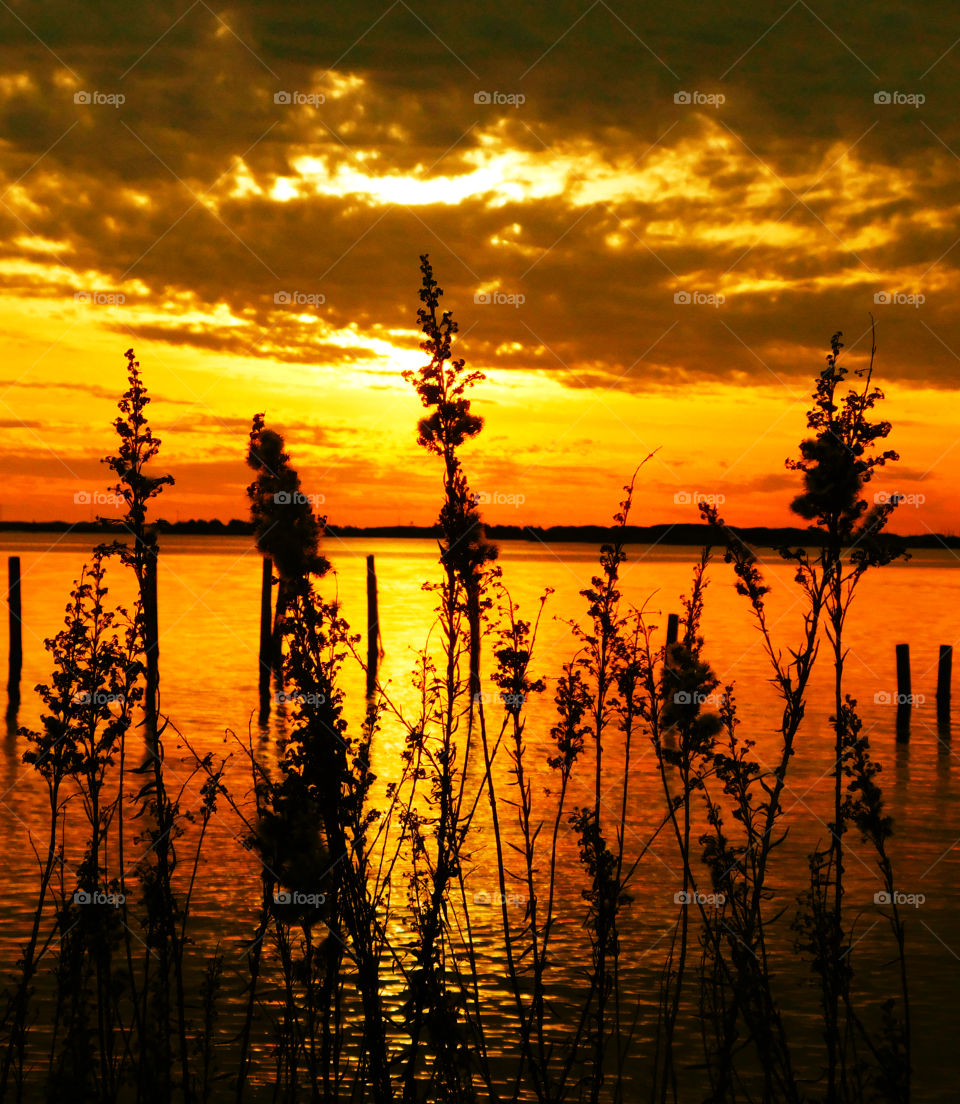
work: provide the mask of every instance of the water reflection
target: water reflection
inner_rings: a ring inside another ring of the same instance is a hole
[[[912,709],[910,742],[896,739],[896,704],[888,701],[896,679],[894,642],[917,636],[916,625],[924,625],[924,639],[950,639],[955,635],[951,607],[943,601],[944,581],[958,578],[955,558],[921,556],[875,585],[868,576],[850,629],[851,693],[858,698],[876,757],[893,768],[881,780],[897,830],[892,847],[902,885],[924,884],[928,903],[910,930],[915,967],[918,1100],[937,1100],[937,1088],[922,1079],[951,1044],[950,1019],[931,997],[936,979],[959,978],[957,964],[936,942],[960,947],[957,857],[950,849],[960,834],[949,729],[934,726],[933,689],[920,681],[936,677],[935,648],[914,645],[918,684],[927,699]],[[270,757],[278,739],[289,731],[289,707],[275,702],[269,725],[257,724],[260,563],[243,538],[165,538],[161,563],[162,704],[198,753],[235,751],[227,782],[249,809],[249,768],[228,731]],[[391,643],[380,673],[398,710],[414,714],[419,703],[409,675],[430,635],[435,599],[420,584],[438,574],[434,542],[346,541],[328,550],[345,614],[356,628],[365,620],[366,554],[377,554],[380,620]],[[595,549],[560,545],[546,562],[539,547],[506,545],[500,558],[512,594],[526,617],[534,612],[545,584],[553,587],[531,672],[545,678],[549,690],[529,703],[527,768],[535,794],[556,783],[546,763],[557,673],[576,650],[567,621],[583,615],[581,591],[594,571]],[[768,768],[777,761],[780,702],[769,682],[763,653],[747,612],[722,562],[714,565],[703,625],[707,657],[722,680],[735,682],[743,736],[756,740],[755,756]],[[776,883],[781,902],[789,907],[806,882],[806,857],[831,820],[833,745],[829,672],[822,656],[788,778],[790,835],[778,852]],[[662,954],[675,924],[674,894],[683,880],[673,842],[664,832],[646,855],[634,904],[624,919],[624,943],[634,949],[625,966],[641,1014],[637,1039],[652,1039]],[[256,918],[259,873],[239,844],[237,821],[221,810],[210,830],[209,868],[196,890],[195,940],[200,951],[221,939],[231,955],[241,960]],[[35,728],[39,719],[33,685],[49,679],[48,657],[38,642],[60,628],[66,596],[84,558],[84,539],[68,538],[52,553],[41,540],[6,535],[23,558],[27,641],[19,722]],[[7,887],[30,886],[36,871],[29,835],[42,823],[42,792],[21,761],[24,745],[9,718],[0,769],[0,835]],[[560,999],[577,997],[582,959],[579,870],[575,835],[564,827],[561,838],[556,963]],[[689,588],[693,549],[659,549],[624,565],[624,598],[638,605],[658,587],[670,609]],[[663,795],[653,753],[641,736],[630,758],[636,789],[625,829],[638,852],[653,837],[662,819]],[[485,969],[483,999],[491,1006],[508,999],[495,924],[485,928],[482,910],[477,917],[477,939]],[[2,957],[6,969],[14,962],[32,902],[27,893],[3,895]],[[785,648],[795,641],[802,616],[784,577],[770,596],[770,623]],[[380,792],[398,773],[404,741],[403,727],[386,722],[373,751]],[[364,673],[349,661],[343,674],[349,724],[355,733],[362,722],[365,698]],[[471,878],[481,884],[492,864],[488,806],[481,802]],[[871,908],[876,876],[867,860],[850,863],[849,893]],[[876,932],[863,940],[856,953],[881,977],[890,951]],[[622,748],[604,748],[609,785],[615,788],[623,768]],[[809,994],[798,976],[796,1017],[802,1023],[810,1019]],[[572,780],[571,805],[591,799],[593,780]],[[121,576],[111,581],[111,598],[129,603],[131,594]],[[791,936],[784,921],[778,949],[790,956]],[[402,1002],[402,985],[394,983],[389,1000]],[[186,791],[184,802],[199,801],[195,786]],[[168,751],[168,766],[178,770],[175,749]],[[498,783],[510,784],[506,763]]]

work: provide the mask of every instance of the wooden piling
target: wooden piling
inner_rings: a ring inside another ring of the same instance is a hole
[[[151,751],[155,750],[158,730],[159,655],[158,602],[157,575],[158,564],[155,548],[144,559],[142,598],[144,625],[145,681],[144,702],[145,730],[148,747]]]
[[[668,617],[663,668],[663,692],[666,697],[674,687],[670,684],[675,684],[675,674],[671,666],[670,651],[671,645],[677,643],[679,627],[679,616],[672,612]]]
[[[912,700],[910,667],[909,644],[896,644],[897,692],[897,712],[896,731],[898,740],[909,741],[909,729]]]
[[[272,559],[264,556],[262,566],[259,651],[259,725],[268,724],[270,713],[270,684],[273,660]]]
[[[937,702],[937,722],[938,730],[942,733],[949,734],[950,724],[951,689],[952,667],[952,645],[940,645],[938,663]]]
[[[379,659],[379,626],[377,584],[374,560],[373,554],[366,556],[367,572],[367,656],[366,693],[368,698],[372,698],[375,692]]]
[[[21,565],[19,556],[9,556],[8,562],[9,653],[7,694],[8,698],[7,716],[16,715],[20,702],[20,684],[22,668],[22,618],[21,595]]]
[[[283,578],[278,578],[276,601],[273,616],[272,647],[271,656],[272,667],[276,682],[282,687],[284,678],[283,665],[283,648],[284,628],[288,603],[288,590]]]

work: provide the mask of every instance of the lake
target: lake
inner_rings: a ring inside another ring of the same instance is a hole
[[[915,1057],[915,1100],[927,1104],[956,1100],[956,1089],[944,1075],[960,1023],[955,995],[960,977],[960,808],[956,799],[960,758],[937,732],[935,699],[938,645],[955,643],[960,632],[960,561],[952,551],[916,551],[910,561],[878,570],[861,585],[848,628],[847,690],[857,698],[895,826],[893,851],[900,890],[925,898],[907,917]],[[256,726],[260,558],[249,538],[164,535],[159,579],[161,707],[198,753],[238,751],[232,732],[269,755],[288,720],[282,708],[265,731]],[[413,710],[417,699],[409,675],[430,634],[436,597],[421,585],[439,579],[436,545],[432,541],[355,539],[325,541],[334,571],[319,584],[325,597],[337,597],[355,632],[365,629],[367,554],[376,556],[383,655],[380,678],[397,709]],[[544,588],[553,588],[542,615],[531,671],[547,682],[547,692],[528,703],[528,761],[535,792],[553,782],[548,767],[555,678],[577,648],[568,622],[585,619],[586,602],[579,594],[597,570],[597,550],[589,545],[510,542],[500,546],[504,581],[523,618],[535,617]],[[779,729],[778,701],[746,600],[734,593],[732,571],[718,555],[710,569],[702,629],[706,657],[722,681],[735,683],[742,736],[753,737],[760,762],[773,763]],[[791,835],[774,859],[772,883],[788,905],[807,883],[806,854],[826,836],[832,801],[831,670],[825,640],[788,777],[785,805]],[[32,686],[49,678],[50,668],[42,641],[60,629],[69,589],[95,538],[84,535],[4,533],[2,551],[22,557],[24,654],[20,725],[37,726],[40,711]],[[683,881],[675,844],[665,832],[642,860],[625,926],[625,969],[641,1010],[632,1073],[640,1085],[656,1025],[657,985],[666,935],[677,918],[673,895]],[[45,792],[21,759],[26,743],[12,730],[0,761],[0,843],[4,857],[0,962],[6,973],[13,965],[35,902],[36,861],[29,840],[43,838]],[[253,858],[239,845],[240,825],[222,804],[211,829],[210,850],[196,890],[195,952],[200,957],[218,941],[239,961],[252,931],[260,890]],[[849,834],[847,908],[860,915],[855,953],[868,999],[896,989],[889,935],[873,896],[880,883],[868,850]],[[668,613],[681,612],[680,597],[689,591],[696,548],[631,547],[621,573],[624,600],[645,608],[662,641]],[[633,753],[634,791],[625,829],[638,852],[662,818],[663,796],[654,754],[642,738]],[[803,606],[789,566],[764,550],[770,624],[783,651],[798,642]],[[895,742],[896,643],[911,644],[914,707],[910,743]],[[485,1000],[494,1005],[509,999],[492,924],[486,931],[482,906],[476,914]],[[809,1032],[814,995],[797,965],[781,992],[786,1014],[802,1042]],[[560,846],[561,915],[580,907],[576,840],[569,831]],[[382,783],[399,771],[403,729],[387,718],[373,753]],[[558,1000],[577,993],[579,932],[559,926],[572,953],[557,956]],[[469,882],[480,895],[497,891],[489,833],[481,833]],[[364,674],[350,661],[343,672],[348,719],[354,729],[362,714]],[[198,801],[199,778],[189,779],[187,758],[169,737],[166,765],[186,786],[184,804]],[[228,787],[249,802],[249,770],[238,753],[225,774]],[[593,781],[589,771],[575,779],[570,805],[592,801]],[[111,596],[121,603],[133,601],[129,580],[114,566]],[[613,783],[622,750],[604,748]],[[778,937],[789,954],[790,934],[785,918]],[[490,819],[485,801],[477,814],[483,827]],[[0,663],[5,671],[7,642],[4,634]],[[608,815],[620,815],[612,793]],[[505,763],[497,784],[506,793]]]

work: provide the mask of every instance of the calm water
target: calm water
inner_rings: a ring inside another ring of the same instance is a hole
[[[960,637],[960,561],[950,552],[917,552],[908,564],[888,567],[863,584],[848,633],[847,689],[858,699],[896,827],[895,859],[901,891],[925,895],[925,902],[908,916],[918,1101],[954,1101],[957,1089],[945,1078],[959,1023],[956,994],[960,979],[960,888],[958,884],[960,813],[956,798],[960,759],[935,730],[937,647]],[[231,732],[269,752],[283,715],[264,733],[256,725],[260,560],[247,538],[164,537],[160,579],[162,707],[198,752],[237,750]],[[325,594],[338,593],[347,619],[359,631],[365,622],[365,555],[376,555],[385,659],[380,674],[398,708],[415,706],[408,676],[433,624],[434,596],[421,590],[422,581],[438,579],[436,546],[430,541],[343,540],[325,546],[336,572],[324,581]],[[541,622],[532,673],[547,678],[548,693],[530,704],[528,768],[534,776],[534,797],[552,782],[547,768],[553,677],[575,649],[568,622],[586,614],[580,592],[596,569],[596,550],[590,546],[507,543],[500,548],[505,582],[523,617],[534,617],[545,586],[553,588]],[[720,560],[712,565],[703,626],[707,658],[723,682],[736,682],[742,735],[756,739],[760,761],[773,762],[778,711],[758,635]],[[831,793],[830,671],[823,653],[790,772],[786,805],[791,832],[775,866],[774,883],[787,904],[806,884],[806,852],[826,835]],[[50,677],[42,640],[59,629],[70,586],[90,547],[91,537],[3,534],[3,551],[22,557],[25,635],[21,725],[37,725],[38,711],[33,685]],[[626,924],[626,968],[642,1008],[636,1046],[639,1079],[655,1025],[657,980],[682,878],[674,845],[664,833],[644,859]],[[0,841],[5,859],[0,956],[4,970],[13,963],[33,898],[36,864],[29,841],[44,825],[42,793],[22,761],[23,740],[9,732],[0,762]],[[251,932],[260,886],[233,815],[220,808],[196,897],[195,951],[200,956],[219,939],[237,963]],[[851,915],[861,907],[856,952],[870,998],[894,990],[891,942],[873,895],[879,885],[868,850],[850,836],[848,864]],[[695,548],[632,548],[622,576],[624,596],[663,628],[689,587]],[[641,741],[633,753],[634,796],[627,815],[627,837],[637,853],[661,817],[663,797],[652,751]],[[770,621],[784,650],[797,640],[803,610],[789,570],[769,553]],[[894,740],[895,643],[911,643],[914,694],[927,699],[915,709],[909,746]],[[480,907],[477,912],[488,1005],[507,1000],[498,945]],[[561,840],[561,915],[573,916],[580,904],[575,840],[568,832]],[[780,991],[801,1039],[813,998],[797,970]],[[383,781],[399,770],[400,728],[387,722],[376,750],[376,768]],[[483,834],[470,881],[475,891],[496,891],[488,834]],[[576,992],[578,956],[557,954],[560,994]],[[186,784],[185,805],[195,801],[198,785],[173,747],[166,764]],[[236,754],[225,781],[241,797],[249,791],[249,773]],[[348,664],[343,679],[351,703],[362,702],[363,672]],[[590,800],[593,780],[585,776],[570,796],[570,805]],[[129,602],[132,593],[115,570],[115,599]],[[557,929],[575,948],[581,936],[573,923]],[[612,783],[618,775],[619,748],[607,748]],[[786,948],[791,937],[784,921],[780,938]],[[7,666],[3,639],[0,670]]]

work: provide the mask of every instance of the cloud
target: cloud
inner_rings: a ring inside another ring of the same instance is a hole
[[[404,3],[301,10],[277,3],[237,3],[217,13],[204,4],[180,13],[99,4],[95,15],[58,2],[38,10],[0,12],[0,180],[0,289],[13,298],[69,300],[89,290],[126,297],[117,309],[88,314],[106,327],[175,346],[337,369],[379,368],[413,351],[418,253],[429,250],[462,330],[462,351],[478,366],[549,374],[573,389],[680,389],[713,379],[796,391],[821,363],[829,333],[841,328],[861,343],[870,310],[877,316],[884,378],[956,387],[960,334],[953,305],[960,221],[955,185],[960,132],[952,91],[960,59],[960,17],[948,11],[913,13],[887,1],[859,14],[835,2],[823,6],[762,4],[736,14],[686,1],[663,14],[610,4],[527,12],[505,2],[448,11]],[[286,292],[317,299],[300,312],[275,301]],[[125,101],[75,103],[78,92]]]
[[[7,391],[15,389],[32,389],[46,392],[63,390],[78,392],[94,397],[117,402],[118,390],[82,381],[33,380],[8,378],[0,380],[0,402]],[[165,405],[194,405],[189,400],[153,395],[153,401],[159,401]]]

